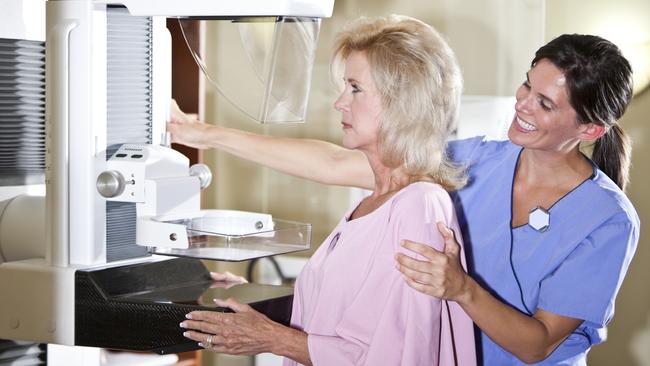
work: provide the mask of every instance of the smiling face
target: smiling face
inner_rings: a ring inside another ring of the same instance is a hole
[[[543,59],[527,72],[527,80],[517,89],[516,96],[515,115],[508,132],[508,136],[512,142],[525,148],[557,152],[569,152],[577,148],[579,141],[585,137],[584,133],[592,124],[578,124],[576,111],[571,107],[565,76],[561,70],[548,60]]]
[[[375,86],[367,58],[363,52],[352,51],[346,61],[345,66],[344,79],[345,85],[344,90],[334,104],[335,108],[343,115],[341,121],[344,134],[342,143],[345,148],[378,153],[378,133],[379,121],[382,109],[380,96]]]

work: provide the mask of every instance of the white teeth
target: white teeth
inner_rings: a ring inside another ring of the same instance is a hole
[[[517,121],[520,127],[528,131],[536,131],[537,129],[535,126],[522,120],[521,118],[517,117]]]

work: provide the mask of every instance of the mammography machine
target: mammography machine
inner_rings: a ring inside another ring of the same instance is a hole
[[[223,310],[215,307],[211,299],[233,297],[250,304],[273,319],[286,322],[290,317],[291,288],[250,284],[226,288],[212,282],[209,273],[199,259],[244,260],[309,248],[310,225],[278,220],[266,214],[216,210],[200,210],[199,190],[210,183],[211,173],[205,166],[189,166],[188,158],[166,146],[165,124],[170,98],[170,45],[165,23],[166,17],[213,19],[231,24],[240,36],[244,57],[250,62],[256,86],[250,87],[254,102],[247,101],[246,113],[262,122],[294,121],[303,119],[320,18],[332,16],[333,0],[211,0],[26,0],[21,2],[2,0],[6,18],[0,34],[0,300],[0,339],[25,340],[34,342],[168,353],[196,349],[196,345],[182,337],[178,324],[187,312],[198,309]]]

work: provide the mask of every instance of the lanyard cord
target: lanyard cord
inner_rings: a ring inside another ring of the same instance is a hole
[[[514,191],[515,179],[517,168],[521,154],[523,151],[523,147],[518,154],[517,159],[513,173],[512,180],[510,196],[510,220],[509,225],[510,237],[510,241],[509,260],[512,272],[519,290],[520,297],[522,304],[526,311],[528,315],[532,316],[533,314],[527,306],[525,301],[522,287],[515,268],[513,259],[514,245],[513,225],[514,211]]]
[[[511,225],[510,232],[510,248],[509,257],[511,269],[519,290],[520,296],[521,301],[528,315],[534,315],[527,306],[524,297],[522,287],[520,282],[514,265],[513,258],[513,251],[514,247],[513,242],[513,230]],[[512,225],[512,219],[511,222]]]

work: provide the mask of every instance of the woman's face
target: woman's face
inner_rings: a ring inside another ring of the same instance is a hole
[[[576,148],[582,132],[586,129],[587,125],[577,123],[577,114],[570,104],[568,90],[566,86],[566,79],[562,71],[549,61],[542,58],[527,74],[527,80],[517,89],[516,96],[515,115],[508,132],[508,136],[512,142],[525,148],[557,152],[568,152]]]
[[[342,115],[341,121],[344,134],[343,139],[343,146],[349,149],[358,149],[364,151],[378,152],[378,135],[379,117],[382,111],[380,95],[377,91],[371,75],[370,67],[364,52],[353,51],[346,60],[345,65],[344,79],[345,85],[343,92],[335,102],[334,106]]]

